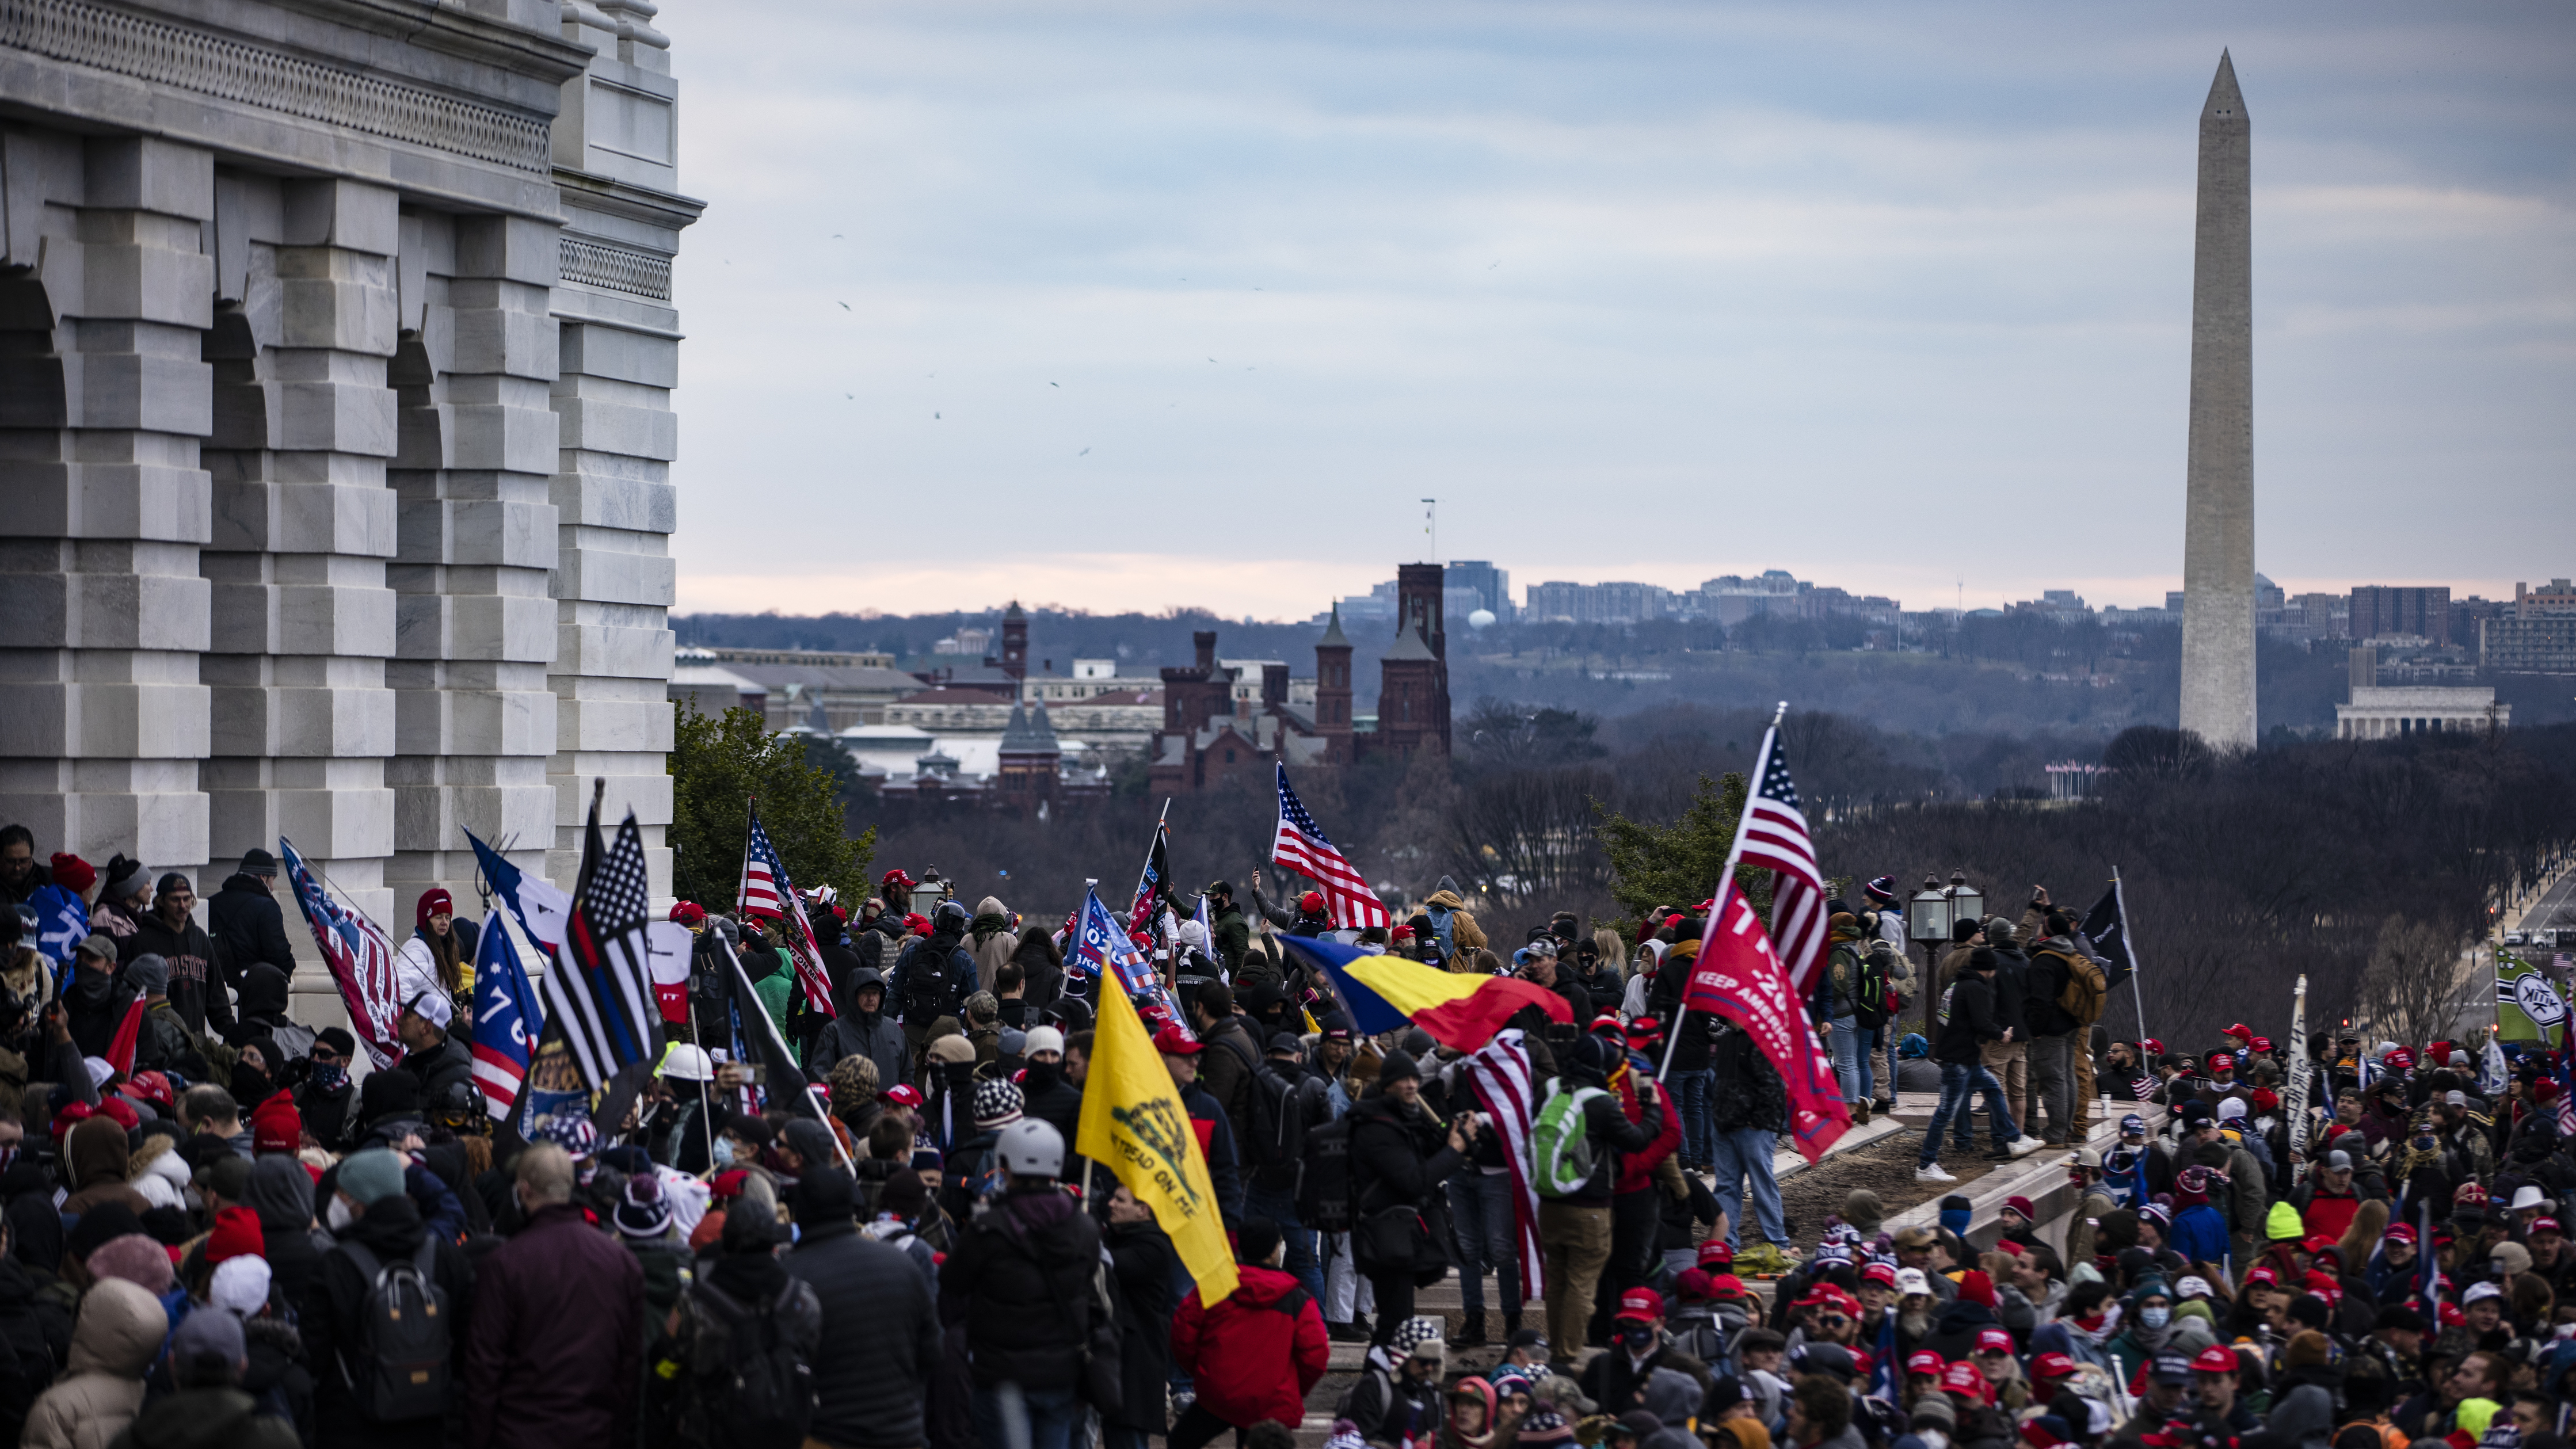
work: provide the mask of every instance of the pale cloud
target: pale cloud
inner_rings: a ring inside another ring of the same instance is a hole
[[[2571,571],[2576,518],[2576,205],[2563,159],[2576,124],[2576,18],[2537,4],[2432,15],[2388,4],[2264,16],[2000,6],[913,4],[720,6],[685,0],[662,11],[683,89],[682,185],[712,205],[683,243],[682,607],[964,609],[1033,596],[1102,610],[1200,604],[1227,615],[1302,616],[1421,553],[1417,497],[1443,497],[1442,551],[1496,560],[1522,581],[1627,577],[1676,584],[1773,565],[1919,606],[2069,585],[2105,602],[2154,603],[2179,575],[2195,116],[2220,44],[2233,45],[2255,122],[2259,560],[2273,578],[2498,585]]]

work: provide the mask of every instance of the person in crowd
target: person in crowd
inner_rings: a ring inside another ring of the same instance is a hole
[[[574,1201],[575,1167],[568,1153],[553,1143],[539,1143],[519,1153],[513,1174],[520,1227],[477,1265],[474,1286],[475,1303],[461,1373],[468,1449],[526,1449],[582,1443],[623,1444],[634,1439],[644,1338],[644,1271],[636,1256],[591,1225]],[[668,1230],[667,1210],[657,1220]]]
[[[1540,1237],[1546,1253],[1544,1287],[1550,1344],[1569,1361],[1587,1341],[1596,1291],[1612,1250],[1611,1197],[1623,1154],[1642,1151],[1664,1132],[1669,1112],[1661,1093],[1649,1079],[1636,1087],[1643,1119],[1631,1122],[1618,1097],[1607,1091],[1607,1075],[1615,1061],[1612,1047],[1588,1033],[1568,1046],[1559,1059],[1560,1089],[1581,1094],[1580,1109],[1593,1158],[1592,1173],[1575,1189],[1540,1203]],[[1403,1299],[1409,1305],[1412,1294],[1408,1286]]]
[[[164,962],[165,994],[189,1034],[206,1034],[210,1021],[218,1035],[228,1032],[236,1023],[230,997],[217,980],[209,990],[215,952],[211,939],[192,917],[197,901],[190,878],[182,872],[165,872],[154,885],[148,912],[135,921],[132,933],[119,940],[119,961],[129,965],[142,956],[157,956]]]
[[[443,888],[431,887],[415,899],[415,932],[403,942],[397,956],[397,972],[406,1001],[425,990],[436,989],[453,999],[471,999],[473,961],[480,935],[474,922],[456,916],[451,895]]]
[[[2019,1131],[2008,1103],[2009,1091],[1991,1069],[2002,1057],[1989,1060],[1987,1048],[2017,1033],[2017,1015],[2007,1016],[1996,987],[2002,956],[1989,946],[1971,950],[1952,989],[1950,1015],[1943,1023],[1932,1053],[1942,1066],[1942,1095],[1923,1139],[1915,1174],[1918,1181],[1945,1182],[1957,1180],[1937,1162],[1945,1130],[1956,1116],[1964,1124],[1965,1104],[1972,1093],[1982,1094],[1989,1116],[1994,1159],[2006,1160],[2038,1150],[2043,1144]],[[2009,999],[2018,1006],[2024,994],[2016,984]]]
[[[279,860],[264,848],[254,847],[244,853],[236,870],[208,901],[209,933],[218,949],[226,984],[238,993],[244,971],[253,963],[265,963],[280,973],[291,977],[295,964],[282,907],[273,894]]]
[[[171,1329],[165,1308],[150,1291],[131,1282],[112,1278],[95,1281],[80,1296],[63,1374],[35,1400],[27,1415],[22,1444],[29,1449],[105,1449],[138,1417],[145,1399],[145,1377]]]
[[[898,1449],[926,1444],[925,1388],[945,1356],[935,1294],[904,1252],[858,1232],[855,1181],[837,1165],[803,1173],[792,1196],[797,1243],[782,1259],[787,1274],[811,1285],[821,1308],[823,1350],[811,1370],[816,1400],[807,1439],[827,1449]]]
[[[1245,1430],[1264,1420],[1302,1421],[1305,1398],[1324,1374],[1330,1352],[1320,1307],[1302,1284],[1282,1269],[1286,1245],[1276,1225],[1258,1217],[1247,1219],[1237,1235],[1238,1283],[1234,1292],[1210,1308],[1194,1288],[1182,1299],[1171,1329],[1171,1358],[1197,1385],[1196,1398],[1168,1436],[1173,1449],[1199,1449],[1222,1432]]]
[[[1104,1305],[1089,1287],[1100,1256],[1100,1230],[1060,1182],[1066,1155],[1062,1138],[1051,1125],[1019,1118],[1001,1129],[994,1145],[1002,1190],[964,1230],[940,1272],[940,1309],[943,1322],[964,1322],[974,1381],[973,1418],[982,1449],[1066,1449],[1080,1420],[1084,1354]]]
[[[464,1427],[452,1360],[473,1312],[474,1267],[457,1245],[430,1232],[405,1182],[407,1161],[394,1150],[375,1147],[340,1160],[326,1218],[336,1242],[322,1258],[298,1311],[307,1362],[317,1366],[314,1412],[318,1442],[439,1448]],[[441,1321],[422,1342],[390,1332],[394,1310],[423,1311],[432,1305]],[[389,1372],[386,1360],[433,1350],[439,1366],[432,1380],[419,1382]]]
[[[1411,1318],[1416,1276],[1431,1259],[1445,1255],[1446,1247],[1432,1239],[1422,1217],[1447,1178],[1465,1161],[1480,1126],[1472,1112],[1445,1122],[1424,1104],[1422,1072],[1412,1056],[1399,1049],[1387,1053],[1373,1088],[1350,1112],[1349,1160],[1352,1190],[1354,1253],[1360,1269],[1368,1276],[1380,1315],[1375,1344],[1388,1343],[1400,1319]]]

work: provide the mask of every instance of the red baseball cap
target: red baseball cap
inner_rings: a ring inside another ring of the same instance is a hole
[[[2218,1052],[2210,1055],[2207,1061],[2208,1067],[2213,1071],[2225,1069],[2232,1070],[2233,1058],[2228,1052]]]
[[[906,1107],[917,1107],[923,1104],[924,1098],[918,1089],[908,1084],[898,1084],[881,1091],[880,1096],[883,1101]]]
[[[2258,1053],[2272,1051],[2273,1044],[2269,1038],[2260,1036],[2255,1036],[2250,1043],[2251,1049]]]
[[[2238,1038],[2239,1040],[2250,1041],[2254,1035],[2251,1028],[2241,1023],[2230,1026],[2222,1031],[2222,1035]]]
[[[2414,1062],[2413,1053],[2408,1049],[2401,1047],[2388,1053],[2384,1060],[2387,1067],[2394,1071],[2402,1072],[2410,1069]]]
[[[2032,1361],[2032,1377],[2043,1379],[2073,1376],[2077,1370],[2076,1364],[2067,1354],[2051,1352],[2039,1355]]]
[[[1661,1295],[1651,1288],[1638,1287],[1630,1289],[1621,1296],[1619,1309],[1614,1316],[1615,1321],[1633,1321],[1658,1322],[1663,1318],[1664,1307]]]
[[[2192,1369],[2197,1372],[2236,1374],[2240,1371],[2241,1365],[2235,1353],[2228,1348],[2213,1345],[2202,1350],[2192,1363]]]
[[[1747,1291],[1738,1276],[1729,1273],[1711,1275],[1708,1284],[1708,1295],[1713,1298],[1722,1297],[1743,1297]]]
[[[1975,1342],[1975,1352],[1996,1352],[2011,1353],[2014,1346],[2011,1334],[2006,1330],[1999,1328],[1987,1328],[1979,1330]]]
[[[1176,1022],[1163,1027],[1153,1035],[1152,1044],[1158,1053],[1164,1055],[1195,1055],[1205,1050],[1204,1044],[1190,1037]]]
[[[2249,1285],[2258,1282],[2273,1286],[2279,1286],[2279,1276],[2271,1266],[2258,1264],[2247,1272],[2245,1282]]]
[[[1940,1376],[1948,1366],[1939,1353],[1928,1350],[1918,1350],[1906,1359],[1907,1373]]]
[[[1701,1242],[1696,1260],[1702,1265],[1731,1265],[1735,1255],[1733,1248],[1722,1239],[1710,1238]]]
[[[2543,1231],[2563,1235],[2563,1229],[2556,1218],[2548,1216],[2540,1216],[2533,1219],[2526,1230],[2527,1234],[2537,1234]]]
[[[2411,1244],[2417,1241],[2416,1229],[2411,1225],[2399,1223],[2389,1225],[2384,1236],[2389,1240],[2402,1241]]]
[[[1894,1265],[1884,1262],[1871,1262],[1863,1268],[1861,1278],[1864,1283],[1874,1282],[1892,1288],[1896,1285],[1896,1270]]]
[[[682,900],[675,902],[670,908],[668,918],[670,922],[686,926],[702,923],[706,918],[704,907],[695,902]]]
[[[1988,1399],[1988,1384],[1983,1374],[1972,1361],[1964,1358],[1949,1364],[1943,1372],[1942,1387],[1945,1391],[1958,1394],[1974,1395],[1982,1402]]]

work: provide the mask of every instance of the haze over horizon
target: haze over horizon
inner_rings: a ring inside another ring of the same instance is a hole
[[[2290,591],[2439,582],[2491,597],[2576,569],[2576,247],[2576,13],[2534,3],[2430,14],[2384,3],[2261,18],[2205,6],[2123,13],[2000,5],[1431,7],[790,3],[751,11],[666,7],[684,92],[681,172],[711,208],[682,241],[681,610],[920,613],[1022,602],[1299,619],[1429,553],[1418,498],[1441,497],[1439,557],[1490,559],[1527,583],[1635,578],[1678,588],[1766,567],[1923,607],[1987,606],[2070,587],[2096,604],[2150,605],[2179,585],[2196,115],[2222,47],[2231,48],[2253,123],[2258,564]]]

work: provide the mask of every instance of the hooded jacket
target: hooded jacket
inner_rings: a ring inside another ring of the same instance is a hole
[[[1118,1410],[1103,1412],[1103,1421],[1160,1436],[1166,1433],[1168,1379],[1171,1360],[1173,1316],[1172,1286],[1179,1269],[1177,1255],[1167,1235],[1149,1215],[1143,1222],[1108,1225],[1103,1231],[1104,1247],[1110,1261],[1115,1311],[1120,1332],[1122,1400]]]
[[[314,1180],[297,1159],[280,1153],[254,1159],[245,1202],[256,1213],[263,1234],[263,1256],[270,1266],[273,1290],[282,1302],[293,1306],[302,1304],[320,1268],[322,1255],[330,1246],[329,1236],[315,1225],[313,1209]]]
[[[236,1024],[229,994],[214,977],[212,940],[191,918],[174,931],[154,910],[139,917],[134,933],[119,942],[120,965],[147,953],[163,956],[169,973],[164,993],[190,1032],[206,1033],[210,1021],[220,1036]]]
[[[1029,926],[1022,931],[1012,959],[1023,970],[1023,1000],[1027,1023],[1035,1024],[1040,1014],[1054,1005],[1065,993],[1065,976],[1062,954],[1045,926]]]
[[[110,1117],[94,1116],[77,1123],[65,1139],[64,1152],[74,1190],[61,1205],[63,1215],[74,1218],[102,1202],[119,1201],[139,1215],[151,1209],[150,1201],[131,1186],[129,1176],[131,1157],[125,1128]]]
[[[964,941],[975,964],[975,989],[998,994],[997,974],[1001,966],[1014,960],[1020,940],[1010,927],[1007,908],[997,897],[987,896],[980,900]]]
[[[1463,900],[1454,889],[1444,887],[1428,897],[1424,904],[1425,913],[1431,920],[1439,951],[1451,970],[1470,969],[1472,954],[1488,945],[1487,938],[1472,913],[1465,909]]]
[[[1185,1297],[1171,1325],[1172,1360],[1196,1382],[1200,1404],[1228,1424],[1244,1428],[1265,1419],[1302,1420],[1305,1396],[1324,1375],[1330,1349],[1320,1308],[1291,1274],[1262,1265],[1240,1264],[1237,1291],[1210,1309],[1194,1287]]]
[[[0,1353],[15,1357],[17,1372],[0,1379],[0,1445],[17,1443],[35,1398],[53,1381],[55,1367],[68,1351],[71,1335],[71,1315],[57,1295],[41,1292],[37,1277],[14,1255],[0,1259]]]
[[[265,877],[237,873],[227,878],[208,902],[209,933],[218,949],[224,981],[238,990],[242,972],[253,962],[264,962],[291,976],[295,963],[281,908]]]
[[[808,1431],[812,1439],[852,1449],[922,1445],[925,1441],[924,1386],[943,1362],[942,1337],[930,1287],[905,1252],[860,1234],[845,1211],[807,1222],[807,1205],[799,1202],[799,1244],[782,1259],[787,1273],[813,1285],[823,1310],[822,1340],[830,1349],[813,1364],[813,1385],[819,1400]],[[810,1178],[800,1191],[810,1195],[816,1190]]]
[[[846,1056],[866,1056],[877,1064],[879,1091],[911,1081],[910,1060],[900,1029],[885,1010],[888,1004],[882,974],[863,966],[846,974],[833,991],[836,1016],[822,1024],[810,1042],[804,1066],[808,1075],[816,1080],[827,1078],[833,1066]],[[860,988],[874,986],[882,992],[876,1013],[862,1011],[857,1001]]]
[[[169,1330],[169,1317],[158,1300],[144,1288],[118,1278],[95,1283],[83,1297],[73,1330],[66,1375],[45,1392],[30,1410],[22,1443],[30,1449],[105,1449],[138,1414],[145,1391],[143,1378]]]
[[[1089,1287],[1100,1249],[1099,1229],[1071,1196],[1050,1187],[1033,1191],[1012,1190],[996,1198],[984,1214],[965,1227],[957,1247],[941,1267],[939,1292],[942,1321],[965,1323],[976,1385],[983,1388],[1010,1381],[1027,1390],[1075,1389],[1080,1372],[1079,1353],[1099,1303]]]
[[[976,961],[962,946],[964,926],[952,914],[942,918],[940,929],[906,944],[889,976],[889,1008],[907,1022],[926,1028],[940,1016],[963,1016],[963,1001],[975,990]]]
[[[445,1417],[378,1423],[361,1418],[349,1390],[339,1355],[344,1348],[354,1348],[370,1281],[346,1246],[353,1242],[365,1246],[381,1263],[412,1259],[429,1233],[415,1203],[409,1195],[393,1195],[371,1204],[322,1258],[298,1310],[306,1357],[316,1380],[315,1405],[316,1443],[370,1445],[372,1449],[436,1449],[449,1439]],[[473,1325],[474,1269],[464,1253],[450,1242],[439,1241],[434,1254],[432,1279],[447,1295],[449,1309],[458,1324]],[[452,1332],[452,1351],[461,1358],[467,1338],[464,1332]]]

